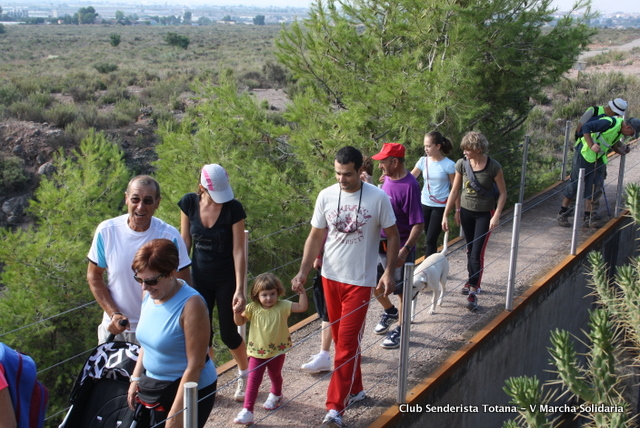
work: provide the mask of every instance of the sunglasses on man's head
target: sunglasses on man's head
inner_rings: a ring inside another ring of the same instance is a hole
[[[144,279],[137,276],[135,273],[133,277],[136,282],[137,282],[141,284],[145,284],[148,286],[154,286],[158,284],[159,280],[165,276],[165,274],[161,274],[155,278],[149,279]]]

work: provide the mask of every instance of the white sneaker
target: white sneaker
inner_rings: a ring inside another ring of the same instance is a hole
[[[331,358],[328,356],[324,357],[320,354],[312,356],[311,360],[307,363],[303,364],[301,367],[302,370],[308,373],[317,373],[325,371],[331,371]]]
[[[349,406],[365,399],[366,397],[364,390],[356,394],[350,394],[349,397],[348,401],[347,406]]]
[[[334,409],[330,409],[323,420],[323,422],[324,426],[328,427],[337,428],[342,428],[343,424],[342,419],[338,412]]]
[[[274,395],[273,393],[269,393],[269,395],[267,399],[263,404],[263,408],[267,410],[274,410],[281,406],[284,399],[283,395],[279,396]]]
[[[244,402],[245,394],[245,386],[246,380],[244,376],[240,376],[237,381],[237,387],[234,396],[234,400],[237,402]]]
[[[254,422],[254,414],[246,409],[242,409],[234,419],[234,423],[244,425],[252,425]]]

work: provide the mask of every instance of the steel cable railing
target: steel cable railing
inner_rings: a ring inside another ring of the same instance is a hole
[[[49,317],[21,327],[11,331],[0,334],[0,337],[17,332],[62,315],[64,315],[91,305],[96,302],[93,301]],[[551,193],[524,208],[523,214],[548,201],[562,191],[562,188]],[[289,231],[302,225],[308,224],[308,222],[302,222],[288,228],[277,231],[251,241],[253,243],[280,233]],[[77,358],[91,351],[89,350],[76,355],[44,369],[38,372],[41,373]],[[273,272],[288,266],[301,260],[301,258],[297,258],[286,263],[269,270],[269,272]],[[532,262],[527,265],[519,268],[518,273],[522,273],[532,266],[535,262]],[[299,343],[293,346],[300,346],[314,336],[310,335]],[[613,179],[605,181],[604,186],[610,186],[616,181]],[[519,242],[523,243],[535,236],[535,233],[524,238]],[[444,331],[434,338],[428,343],[432,343],[447,331]],[[461,247],[449,253],[450,255],[466,247],[463,244]],[[485,269],[495,263],[497,259],[495,259],[485,266]],[[512,219],[508,219],[500,223],[499,228],[511,220]],[[223,389],[236,380],[235,379],[217,390]],[[47,418],[47,420],[62,413],[62,411]],[[378,341],[366,347],[364,350],[368,349],[374,344],[380,342]],[[331,371],[329,374],[315,382],[315,384],[331,374]],[[514,186],[509,189],[512,190],[518,188],[518,186]],[[548,225],[555,222],[553,220],[545,224]],[[421,314],[428,306],[421,310],[418,314]],[[448,291],[447,295],[453,294],[453,291]],[[321,334],[321,330],[318,330],[315,334]],[[291,399],[303,394],[301,392]],[[505,252],[498,257],[503,257],[506,253]],[[373,298],[367,305],[372,301],[377,299]],[[550,248],[545,254],[551,251]],[[307,291],[313,287],[308,287]],[[287,403],[291,401],[287,399]]]

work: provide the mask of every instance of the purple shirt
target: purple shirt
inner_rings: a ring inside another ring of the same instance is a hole
[[[386,176],[381,189],[388,195],[396,218],[396,224],[399,232],[400,240],[400,246],[402,247],[410,236],[411,230],[415,224],[424,223],[421,201],[420,186],[415,177],[407,171],[406,177],[398,180],[393,180]],[[386,238],[384,230],[381,230],[381,237]]]

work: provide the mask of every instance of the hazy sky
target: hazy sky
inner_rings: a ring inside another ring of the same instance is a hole
[[[248,6],[253,5],[257,6],[296,7],[308,7],[312,2],[312,0],[185,0],[180,0],[186,4],[200,5],[203,4],[226,5],[237,5],[242,4]],[[598,11],[608,13],[620,11],[631,12],[640,12],[640,1],[636,0],[592,0],[592,7]],[[553,0],[553,4],[558,7],[561,11],[569,10],[576,0]]]
[[[640,2],[637,0],[591,0],[592,8],[600,12],[608,13],[617,12],[640,12]],[[558,7],[560,11],[569,10],[575,2],[574,0],[553,0],[553,4]]]

